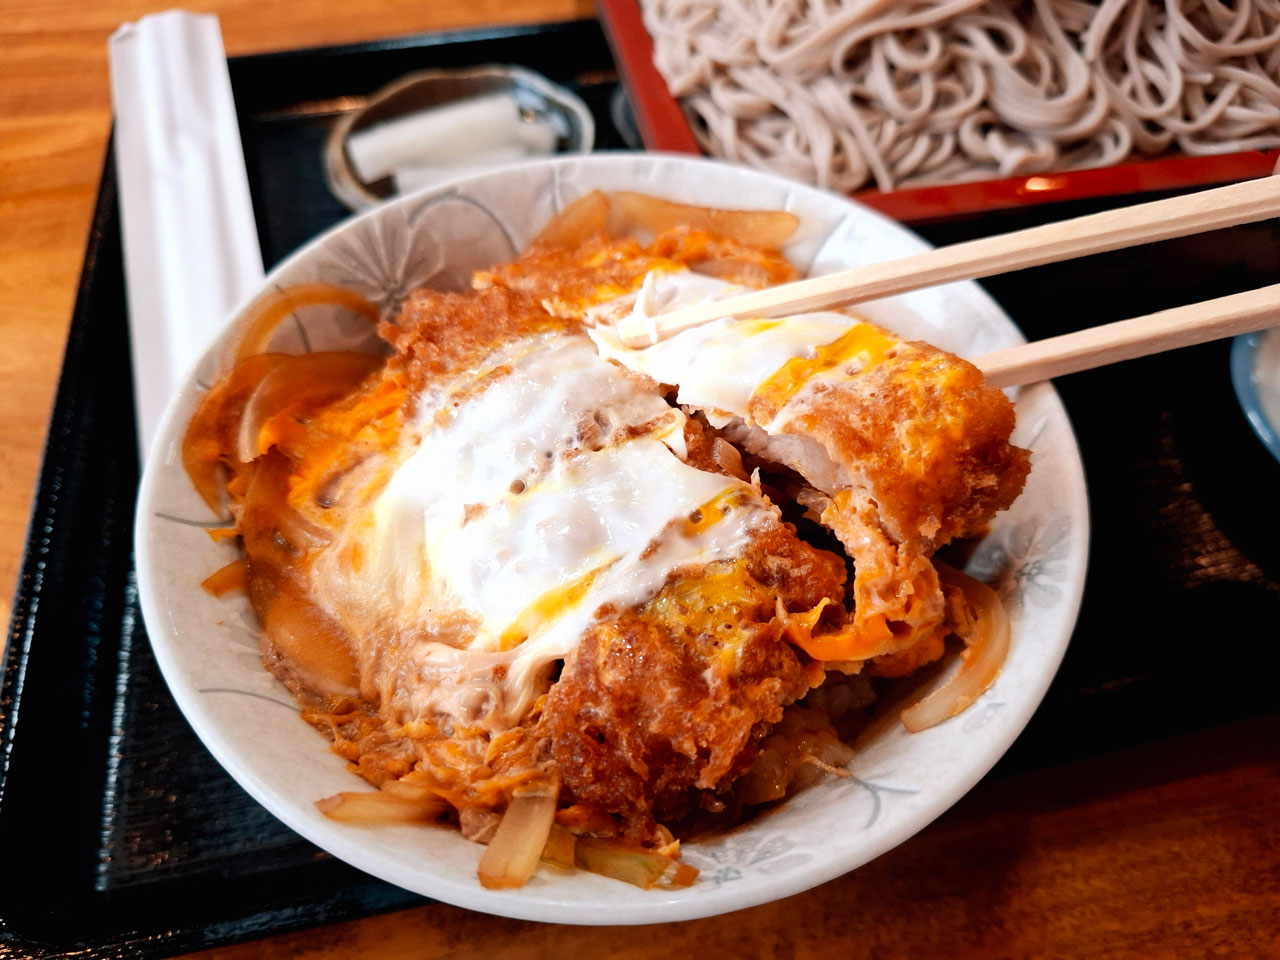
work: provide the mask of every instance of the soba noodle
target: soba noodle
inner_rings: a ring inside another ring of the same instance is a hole
[[[1194,155],[1280,147],[1280,0],[1101,0],[1028,0],[641,0],[646,24],[655,41],[655,62],[674,96],[682,100],[701,146],[711,154],[846,192],[872,182],[881,189],[1110,165],[1137,151],[1151,155],[1172,147]]]

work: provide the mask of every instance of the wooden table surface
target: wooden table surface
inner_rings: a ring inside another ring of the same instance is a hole
[[[561,927],[495,919],[441,904],[241,945],[200,956],[329,958],[614,956],[641,960],[695,952],[702,957],[1280,957],[1280,717],[1253,721],[980,785],[954,809],[912,840],[851,875],[782,902],[710,920],[637,929]],[[158,0],[0,0],[0,356],[0,622],[6,623],[110,120],[105,39],[118,24],[170,5]],[[498,21],[517,22],[589,16],[588,0],[201,0],[187,8],[220,13],[227,50],[233,54],[334,43]]]

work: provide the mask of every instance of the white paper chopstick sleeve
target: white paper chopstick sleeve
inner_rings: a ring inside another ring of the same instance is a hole
[[[221,32],[216,16],[170,11],[121,26],[109,41],[115,125],[115,160],[120,199],[140,454],[145,457],[165,406],[190,368],[222,327],[230,311],[261,284],[263,267]]]

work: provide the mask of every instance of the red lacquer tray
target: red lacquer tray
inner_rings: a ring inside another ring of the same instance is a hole
[[[1276,166],[1280,150],[1249,151],[1205,157],[1175,154],[1149,159],[1139,159],[1104,168],[947,185],[903,189],[887,193],[871,189],[854,192],[854,198],[901,222],[916,222],[941,219],[997,209],[1052,202],[1208,186],[1269,175]],[[620,74],[634,108],[636,121],[646,147],[650,150],[701,154],[681,107],[671,95],[653,62],[653,43],[643,23],[638,0],[597,0],[599,11]]]

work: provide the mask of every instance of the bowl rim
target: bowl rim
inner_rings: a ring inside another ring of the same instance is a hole
[[[1229,358],[1231,380],[1239,403],[1256,436],[1273,456],[1280,462],[1280,425],[1271,422],[1262,404],[1254,378],[1254,362],[1264,337],[1270,332],[1265,330],[1234,337]]]
[[[1071,512],[1082,520],[1076,536],[1080,545],[1066,559],[1064,614],[1054,635],[1036,638],[1053,645],[1031,684],[1023,688],[1021,707],[999,736],[983,735],[962,775],[938,785],[924,811],[877,832],[859,856],[820,860],[746,889],[730,883],[692,899],[650,890],[642,901],[584,904],[581,899],[557,897],[555,884],[540,888],[535,898],[524,890],[494,891],[425,874],[428,882],[407,888],[455,905],[510,918],[581,925],[644,924],[689,920],[723,914],[792,896],[856,869],[913,836],[946,811],[995,765],[1030,720],[1055,676],[1078,618],[1089,554],[1089,507],[1082,458],[1069,416],[1050,382],[1031,388],[1047,391],[1047,400],[1061,418]],[[169,402],[146,460],[135,515],[135,545],[139,601],[157,664],[184,716],[206,748],[247,793],[298,834],[338,858],[376,877],[406,887],[381,856],[364,844],[360,830],[316,829],[270,784],[242,766],[238,754],[190,689],[174,648],[167,640],[157,588],[151,583],[152,559],[147,535],[153,499],[163,463],[174,456],[172,440],[182,408],[182,392]],[[618,152],[553,157],[517,163],[459,178],[399,197],[347,218],[308,241],[274,267],[261,284],[228,315],[220,333],[182,379],[183,393],[208,355],[221,349],[226,333],[277,278],[345,232],[396,207],[413,204],[519,168],[632,163],[640,156],[651,162],[725,169],[723,162],[674,154]],[[926,243],[906,227],[853,200],[832,194],[832,200]],[[782,187],[824,193],[773,174],[730,168]],[[986,291],[973,282],[973,293],[985,301],[1021,337],[1015,323]]]

